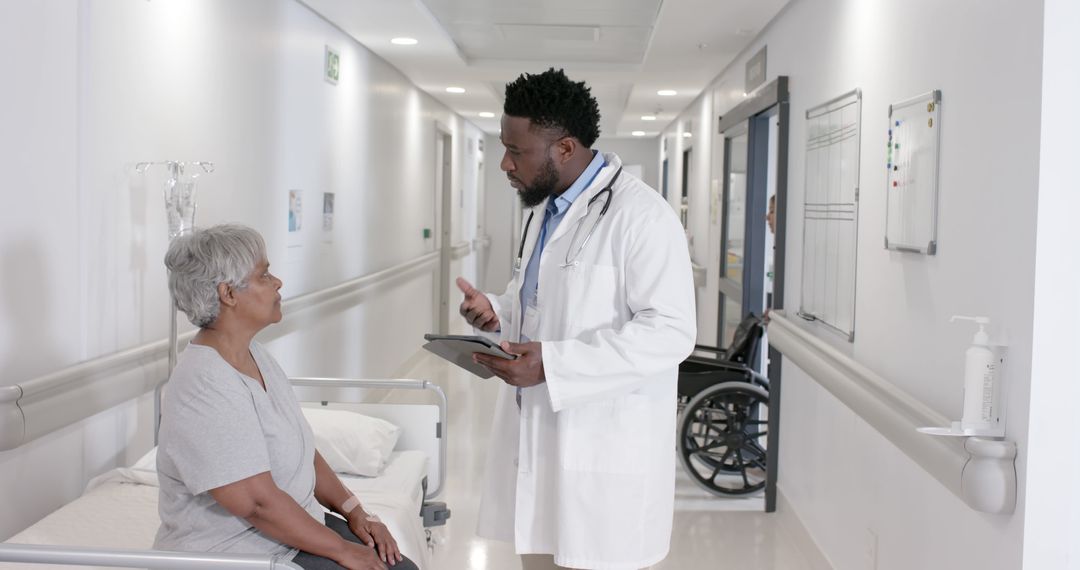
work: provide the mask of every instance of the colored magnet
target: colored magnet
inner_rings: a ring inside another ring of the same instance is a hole
[[[896,187],[898,186],[898,182],[897,181],[893,181],[892,185],[894,186],[892,187]]]

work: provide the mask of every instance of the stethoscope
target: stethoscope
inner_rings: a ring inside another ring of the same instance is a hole
[[[590,199],[586,206],[586,212],[582,220],[587,218],[592,205],[606,192],[606,198],[598,217],[586,235],[584,240],[578,247],[576,252],[571,256],[572,247],[578,236],[581,226],[580,222],[576,227],[564,259],[565,263],[560,265],[561,268],[568,268],[577,265],[577,260],[609,208],[612,200],[612,187],[621,173],[622,168],[620,167],[607,185]],[[514,268],[516,273],[520,271],[525,243],[531,223],[536,210],[531,211],[524,228],[519,246]]]

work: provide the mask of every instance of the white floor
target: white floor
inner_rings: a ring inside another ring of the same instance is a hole
[[[432,355],[424,353],[416,358],[402,377],[431,380],[441,386],[449,399],[448,436],[448,470],[447,487],[438,500],[446,501],[453,512],[447,525],[434,531],[438,543],[433,555],[433,570],[520,570],[520,564],[511,544],[476,538],[475,531],[480,494],[483,462],[487,447],[497,379],[481,380]],[[782,531],[776,516],[763,514],[761,497],[734,500],[717,498],[698,488],[680,470],[676,492],[676,509],[671,551],[667,559],[654,567],[658,570],[686,569],[793,570],[810,570],[791,538]]]

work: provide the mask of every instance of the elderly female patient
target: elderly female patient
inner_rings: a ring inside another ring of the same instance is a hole
[[[165,390],[157,465],[160,479],[159,511],[162,523],[155,540],[155,549],[280,555],[307,569],[337,568],[415,570],[415,565],[400,554],[395,540],[377,517],[369,515],[314,448],[313,436],[284,372],[266,350],[252,339],[261,329],[281,319],[280,280],[270,273],[263,238],[249,227],[225,225],[195,231],[172,241],[165,259],[173,302],[200,329],[181,356]],[[321,506],[342,515],[325,514]]]

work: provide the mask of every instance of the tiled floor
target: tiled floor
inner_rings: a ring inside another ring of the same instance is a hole
[[[511,544],[485,540],[474,536],[482,481],[482,469],[498,379],[481,380],[427,353],[414,360],[411,368],[402,376],[434,381],[443,388],[449,400],[448,435],[448,469],[447,488],[439,499],[447,502],[453,513],[446,526],[435,531],[436,545],[433,557],[433,570],[520,570],[520,564]],[[743,570],[809,570],[810,566],[803,562],[796,547],[781,530],[775,516],[763,514],[761,497],[731,500],[715,498],[697,487],[680,472],[676,492],[676,510],[671,552],[666,560],[654,567],[658,570],[736,569]]]

